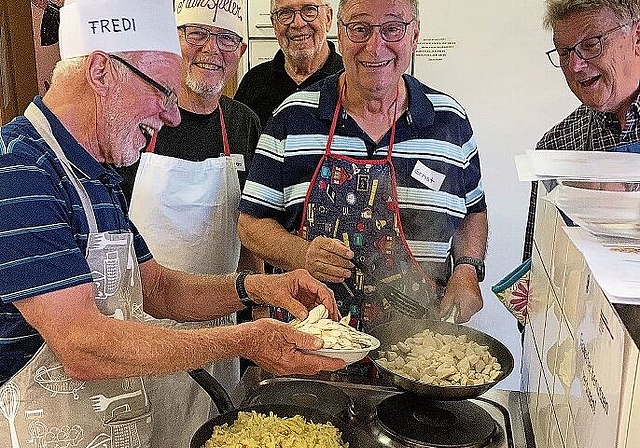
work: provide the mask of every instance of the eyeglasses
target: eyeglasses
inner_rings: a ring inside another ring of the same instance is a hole
[[[203,27],[192,25],[186,25],[182,27],[184,33],[184,37],[187,42],[195,46],[204,46],[212,36],[215,36],[217,46],[220,51],[225,52],[232,52],[236,51],[242,42],[242,38],[233,33],[226,32],[214,33]]]
[[[173,109],[177,104],[178,99],[176,94],[173,90],[168,88],[144,73],[134,66],[122,58],[111,53],[108,58],[118,61],[126,67],[141,79],[151,86],[153,87],[163,94],[163,108],[168,111]]]
[[[296,12],[299,13],[301,18],[308,23],[313,22],[318,16],[319,8],[323,6],[329,6],[324,4],[322,5],[305,5],[299,9],[287,8],[283,8],[273,12],[271,15],[275,17],[278,22],[283,25],[290,25],[295,19]]]
[[[353,22],[345,23],[344,21],[340,20],[341,25],[345,27],[347,36],[353,43],[363,43],[368,41],[373,34],[374,28],[379,28],[382,39],[387,42],[396,42],[402,40],[406,34],[407,26],[415,20],[415,18],[407,22],[399,21],[390,21],[379,24],[372,24],[365,22]]]
[[[553,66],[557,68],[563,67],[569,64],[571,51],[575,52],[576,56],[583,60],[590,60],[599,57],[603,51],[603,47],[602,40],[610,34],[631,24],[632,23],[625,23],[609,30],[598,36],[590,37],[582,40],[572,47],[564,48],[555,48],[546,52],[547,57]]]

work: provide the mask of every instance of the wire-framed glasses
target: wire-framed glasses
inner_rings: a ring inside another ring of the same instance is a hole
[[[308,4],[299,9],[287,8],[282,8],[271,13],[281,25],[290,25],[295,19],[296,13],[299,13],[301,18],[307,23],[312,22],[318,17],[320,7],[329,5],[324,4],[320,5],[316,5]]]
[[[590,60],[599,57],[603,51],[603,45],[602,40],[609,35],[618,30],[619,30],[631,24],[629,23],[625,23],[606,31],[600,35],[586,38],[582,40],[572,47],[564,48],[555,48],[546,52],[547,57],[553,66],[557,68],[563,67],[568,65],[570,60],[570,55],[573,50],[577,57],[583,60]]]
[[[124,59],[116,55],[110,54],[108,58],[118,61],[126,67],[133,73],[145,82],[163,94],[163,108],[166,110],[172,110],[177,104],[178,99],[175,91],[163,85],[140,70]]]
[[[196,46],[204,46],[209,40],[214,35],[218,49],[223,52],[232,52],[236,51],[242,42],[242,38],[234,33],[228,32],[223,32],[215,33],[205,28],[194,25],[186,25],[181,27],[183,31],[185,40],[190,44]]]
[[[388,21],[381,24],[373,24],[366,22],[357,21],[345,23],[344,21],[340,20],[341,25],[344,26],[348,39],[355,43],[363,43],[368,41],[373,34],[375,28],[379,28],[379,31],[383,40],[387,42],[396,42],[402,40],[405,36],[408,25],[416,19],[414,18],[407,22],[401,21]]]

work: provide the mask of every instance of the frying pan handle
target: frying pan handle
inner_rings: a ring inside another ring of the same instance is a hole
[[[221,415],[228,413],[235,410],[235,407],[229,395],[219,382],[207,371],[203,369],[197,369],[187,372],[205,391],[211,398]]]

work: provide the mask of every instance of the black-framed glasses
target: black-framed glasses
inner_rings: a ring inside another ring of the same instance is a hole
[[[415,18],[407,22],[401,21],[390,21],[379,24],[373,24],[366,22],[357,21],[346,23],[344,21],[340,20],[341,25],[344,26],[348,39],[355,43],[363,43],[368,41],[373,34],[375,28],[379,28],[379,31],[383,40],[387,42],[397,42],[403,39],[406,34],[407,26],[415,20]]]
[[[177,104],[178,99],[175,91],[163,85],[140,70],[124,59],[116,55],[109,54],[109,58],[118,61],[126,67],[132,72],[149,85],[153,87],[163,94],[163,106],[166,111],[173,109]]]
[[[317,5],[308,4],[299,9],[287,8],[282,8],[271,13],[271,15],[275,17],[278,22],[283,25],[290,25],[295,19],[296,13],[299,13],[301,18],[308,23],[313,22],[318,16],[320,7],[327,6],[327,4]]]
[[[223,32],[215,33],[205,28],[194,25],[185,25],[180,28],[182,28],[186,42],[195,46],[204,46],[209,40],[214,35],[218,49],[223,52],[232,52],[236,51],[242,42],[242,38],[234,33],[228,32]]]
[[[603,51],[603,47],[602,40],[606,37],[614,32],[623,28],[631,24],[633,22],[629,22],[615,27],[597,36],[589,37],[582,40],[572,47],[564,48],[555,48],[546,52],[547,57],[553,66],[557,68],[563,67],[568,65],[570,60],[570,55],[573,50],[577,57],[583,60],[590,60],[599,57]]]

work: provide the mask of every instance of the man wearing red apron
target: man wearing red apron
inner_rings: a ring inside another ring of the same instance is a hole
[[[466,321],[483,306],[479,283],[483,278],[487,231],[486,208],[475,139],[464,109],[451,97],[426,86],[405,74],[417,45],[420,27],[417,3],[409,0],[390,3],[381,0],[362,4],[352,1],[342,2],[338,15],[338,40],[345,67],[344,72],[330,77],[303,91],[292,95],[279,107],[261,137],[240,205],[239,229],[242,242],[270,263],[286,270],[304,266],[317,278],[331,284],[343,314],[351,313],[354,325],[366,328],[399,317],[440,317],[456,309],[458,322]]]

